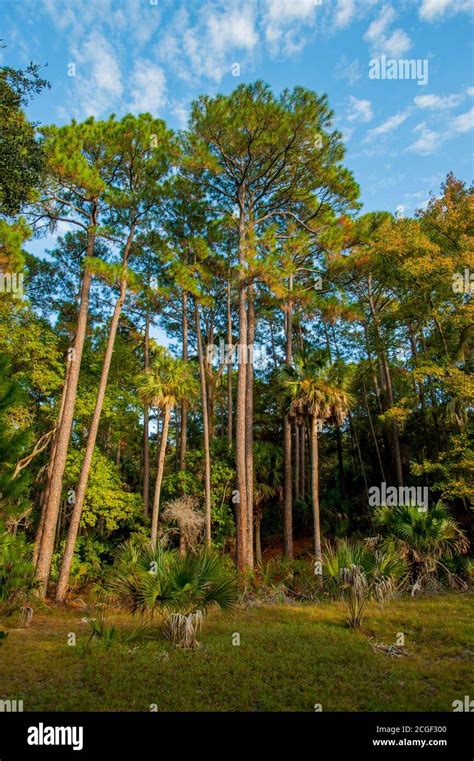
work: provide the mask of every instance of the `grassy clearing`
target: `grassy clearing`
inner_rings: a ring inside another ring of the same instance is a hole
[[[84,611],[53,609],[50,613],[36,614],[30,629],[10,629],[8,638],[0,650],[0,698],[23,699],[25,711],[45,710],[68,711],[148,711],[154,702],[160,711],[313,711],[315,703],[321,703],[324,711],[451,711],[452,701],[472,692],[474,677],[474,595],[453,593],[416,599],[402,598],[382,610],[371,604],[365,623],[365,636],[346,627],[342,604],[299,605],[243,608],[231,616],[212,614],[207,618],[201,638],[204,647],[196,651],[175,650],[155,631],[156,639],[131,645],[115,644],[108,651],[97,641],[86,647],[88,628],[81,620]],[[372,650],[368,637],[389,644],[395,642],[397,632],[404,632],[407,655],[399,658]],[[136,623],[124,614],[115,613],[109,617],[119,628],[133,629]],[[76,632],[77,646],[67,645],[68,632]],[[232,646],[232,634],[239,632],[241,646]]]

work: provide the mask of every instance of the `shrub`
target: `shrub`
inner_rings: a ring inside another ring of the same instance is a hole
[[[374,598],[380,605],[391,597],[402,584],[407,572],[407,565],[402,553],[393,545],[373,550],[365,543],[343,539],[338,541],[335,546],[326,543],[323,554],[323,576],[325,587],[332,596],[341,598],[347,608],[349,625],[355,628],[361,627],[368,601]]]
[[[434,576],[442,577],[448,570],[446,562],[466,553],[469,545],[467,538],[443,503],[439,501],[425,511],[411,505],[403,505],[392,507],[384,506],[377,509],[373,519],[386,533],[385,545],[395,542],[409,564],[410,570],[410,577],[414,590],[426,585]]]
[[[14,535],[0,524],[0,616],[5,617],[11,615],[26,606],[37,587],[35,579],[35,569],[31,559],[31,549],[23,535],[19,534]]]
[[[213,551],[206,551],[182,557],[175,551],[165,551],[159,546],[154,550],[150,545],[140,546],[136,543],[127,542],[117,551],[114,564],[109,571],[103,585],[99,588],[105,596],[115,601],[133,613],[152,616],[157,613],[161,615],[166,623],[171,617],[177,614],[187,617],[200,611],[203,615],[209,608],[214,606],[226,611],[231,610],[237,601],[237,582],[234,572],[230,570],[224,559]]]

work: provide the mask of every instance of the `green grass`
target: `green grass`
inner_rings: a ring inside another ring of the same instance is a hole
[[[474,682],[474,599],[472,594],[451,593],[443,595],[399,599],[382,610],[370,605],[365,623],[365,635],[346,628],[344,610],[340,604],[302,605],[240,608],[231,617],[215,613],[207,618],[200,639],[204,647],[195,651],[174,650],[158,633],[155,639],[130,645],[117,642],[107,649],[96,641],[85,647],[90,631],[81,621],[84,611],[55,609],[48,613],[36,614],[29,629],[9,629],[9,635],[0,649],[0,699],[24,699],[24,711],[150,711],[150,704],[157,704],[159,711],[312,711],[318,702],[325,711],[452,711],[452,700],[464,698]],[[404,632],[407,656],[396,657],[372,650],[369,639],[387,644],[394,643],[398,632]],[[135,621],[121,612],[109,616],[120,630],[135,628]],[[68,632],[76,633],[76,647],[67,646]],[[232,634],[239,632],[241,646],[232,645]]]

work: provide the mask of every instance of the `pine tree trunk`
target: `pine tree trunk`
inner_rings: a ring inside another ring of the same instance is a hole
[[[382,459],[381,454],[376,435],[370,410],[366,390],[365,381],[362,376],[364,400],[368,416],[369,424],[376,451],[382,479],[383,482],[386,482]]]
[[[295,444],[294,455],[294,489],[295,501],[300,500],[300,458],[301,460],[300,451],[300,433],[301,427],[295,419],[294,428],[294,440]]]
[[[384,411],[394,406],[394,401],[391,376],[386,353],[384,348],[380,331],[378,318],[370,288],[371,281],[369,277],[369,304],[372,317],[376,340],[378,357],[379,357],[382,385],[384,389],[386,399],[386,403],[384,407]],[[389,428],[391,436],[392,446],[392,453],[395,469],[396,479],[398,486],[403,486],[403,480],[402,461],[398,427],[396,421],[391,419]]]
[[[237,566],[240,572],[244,571],[247,559],[247,484],[246,461],[246,389],[247,369],[243,359],[247,354],[246,348],[247,334],[247,286],[245,280],[246,255],[245,228],[244,213],[242,208],[239,229],[239,258],[240,270],[239,293],[239,332],[237,393],[236,406],[236,451],[237,495],[236,512],[237,522]]]
[[[211,547],[211,530],[212,526],[211,513],[211,473],[210,452],[209,437],[208,414],[206,376],[204,361],[199,309],[197,300],[195,298],[195,318],[200,378],[203,427],[203,432],[205,476],[205,538],[207,547]]]
[[[35,538],[32,561],[36,568],[36,566],[41,545],[46,512],[46,508],[48,500],[49,490],[57,449],[58,432],[61,425],[69,380],[71,362],[66,365],[66,372],[65,381],[62,392],[58,418],[57,426],[52,443],[49,463],[48,465],[46,485],[42,493],[41,504],[41,513],[38,527]]]
[[[257,565],[262,566],[262,558],[261,535],[261,518],[259,515],[256,520],[255,527],[255,557]]]
[[[304,502],[306,498],[306,425],[303,419],[301,430],[301,442],[300,451],[301,455],[300,472],[301,481],[300,492],[301,498]]]
[[[92,279],[92,271],[87,267],[88,259],[93,255],[95,240],[95,226],[96,220],[94,216],[92,229],[88,233],[84,275],[82,281],[80,303],[75,340],[73,350],[70,355],[69,379],[67,385],[67,392],[61,422],[58,431],[53,467],[50,481],[41,541],[36,569],[36,578],[39,583],[39,595],[45,596],[47,589],[53,552],[63,484],[63,478],[72,428],[79,376],[88,318],[90,290]]]
[[[313,516],[314,542],[315,563],[322,564],[321,541],[320,518],[319,489],[319,474],[318,451],[318,442],[317,419],[315,415],[311,415],[310,421],[311,443],[311,469]],[[318,588],[322,591],[323,583],[323,575],[317,572],[316,577]]]
[[[254,375],[253,360],[253,351],[256,326],[254,300],[254,288],[251,284],[248,291],[247,343],[247,353],[246,401],[246,441],[245,445],[246,453],[247,510],[247,566],[252,570],[254,566],[254,540],[253,536],[254,524],[253,494],[254,482],[253,439],[253,409],[254,405],[253,394]]]
[[[180,414],[180,434],[179,457],[179,471],[185,471],[185,465],[187,445],[187,413],[188,409],[186,401],[184,399],[181,403]],[[183,290],[182,297],[182,358],[186,363],[188,360],[188,327],[187,304],[187,292]]]
[[[292,441],[291,422],[288,413],[286,413],[283,422],[284,469],[284,519],[283,523],[284,535],[284,555],[288,558],[293,558],[293,531],[292,500]],[[286,351],[285,362],[288,367],[292,366],[293,356],[292,336],[293,328],[292,322],[293,310],[293,304],[290,297],[287,306],[285,323],[286,335]],[[291,294],[293,284],[292,275],[289,279],[289,289]]]
[[[109,373],[119,321],[126,295],[127,287],[126,274],[121,278],[120,293],[115,305],[114,312],[112,316],[96,402],[89,432],[72,514],[68,534],[65,551],[62,560],[56,594],[56,601],[61,602],[65,599],[73,556],[81,518],[98,431],[107,385]]]
[[[147,517],[149,510],[149,497],[150,475],[150,458],[149,435],[149,405],[144,403],[144,419],[143,442],[143,490],[144,516]],[[150,322],[149,311],[147,306],[145,325],[144,346],[144,367],[145,371],[149,369],[149,344]]]
[[[337,423],[335,427],[336,433],[337,456],[338,458],[338,477],[340,494],[341,498],[345,497],[344,471],[342,441],[341,432],[340,426]]]
[[[152,513],[151,532],[151,543],[154,549],[157,545],[158,525],[160,505],[161,488],[164,470],[165,459],[167,443],[171,409],[171,405],[165,405],[164,412],[161,439],[158,456],[157,474],[156,479]]]
[[[233,354],[229,348],[229,356],[227,360],[227,435],[228,447],[231,451],[233,442],[233,399],[232,380]],[[231,292],[230,271],[227,284],[227,346],[232,347],[232,324],[231,301]]]

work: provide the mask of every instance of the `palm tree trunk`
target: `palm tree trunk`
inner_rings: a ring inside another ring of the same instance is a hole
[[[93,254],[96,235],[95,231],[96,217],[94,212],[93,224],[88,232],[84,274],[82,281],[80,303],[74,347],[69,356],[70,366],[68,370],[69,377],[61,422],[58,430],[56,447],[54,454],[54,465],[52,469],[48,492],[48,497],[45,507],[45,514],[41,542],[36,569],[36,578],[39,583],[39,592],[41,596],[45,596],[49,577],[62,492],[63,478],[72,428],[74,412],[81,362],[87,327],[90,291],[92,279],[92,271],[87,267],[88,260]]]
[[[319,489],[319,474],[318,451],[318,442],[317,419],[315,415],[311,415],[310,420],[311,446],[311,463],[312,485],[313,520],[314,540],[314,551],[316,564],[320,564],[322,564],[321,541],[320,518]],[[323,578],[321,573],[316,573],[318,589],[322,590],[323,584]],[[318,571],[322,566],[319,565]]]
[[[164,412],[161,439],[158,456],[157,472],[152,512],[151,533],[151,543],[154,549],[157,543],[158,526],[160,503],[161,488],[164,470],[165,458],[168,435],[169,425],[171,411],[171,407],[168,403],[164,408]]]
[[[83,461],[67,538],[66,546],[62,561],[56,593],[56,601],[61,602],[65,599],[73,556],[90,472],[100,421],[107,385],[109,372],[112,359],[116,335],[121,314],[127,291],[127,281],[125,273],[121,280],[119,297],[116,302],[110,326],[97,397]]]
[[[150,465],[149,430],[149,405],[144,403],[144,419],[143,442],[143,490],[144,516],[148,516],[149,506]],[[144,368],[146,371],[149,367],[149,343],[150,321],[148,306],[147,308],[145,325],[144,348]]]
[[[198,302],[195,298],[194,302],[199,368],[200,374],[201,396],[203,424],[203,436],[205,464],[205,538],[207,547],[211,547],[211,472],[210,453],[209,436],[208,413],[207,397],[206,376],[204,361],[201,328]]]

